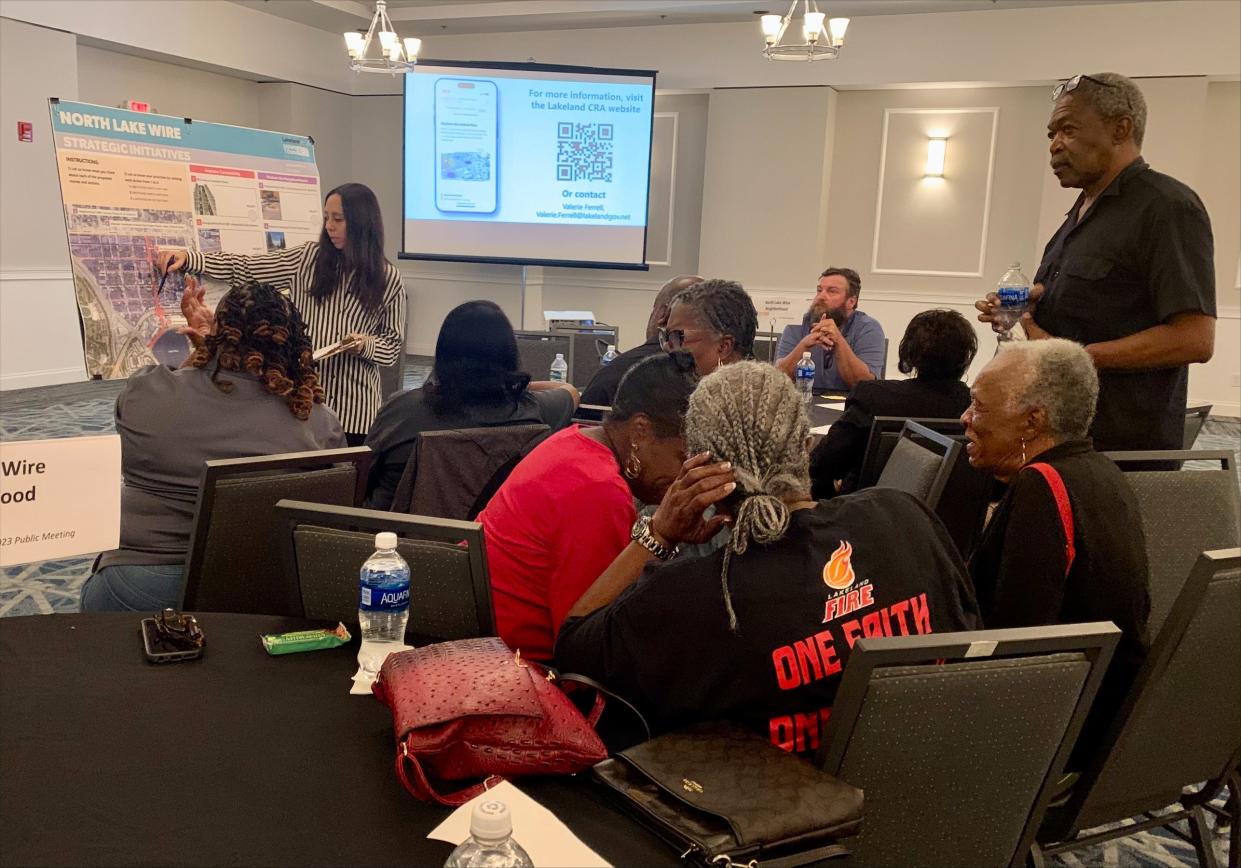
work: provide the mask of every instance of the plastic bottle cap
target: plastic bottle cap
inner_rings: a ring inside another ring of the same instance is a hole
[[[470,831],[471,835],[477,838],[494,840],[510,836],[512,832],[511,816],[508,807],[504,802],[497,800],[489,800],[478,803],[474,808],[471,816]]]
[[[378,532],[375,537],[375,544],[377,549],[395,549],[397,545],[397,535],[393,532]]]
[[[612,353],[616,351],[616,346],[614,345],[607,345],[607,351],[608,353]]]
[[[811,352],[807,351],[804,351],[802,355],[803,360],[812,358],[811,357]]]
[[[562,353],[557,353],[555,357],[555,361],[563,361],[564,357]]]

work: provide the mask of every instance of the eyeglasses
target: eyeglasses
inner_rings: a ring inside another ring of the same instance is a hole
[[[172,609],[165,609],[154,618],[154,622],[158,640],[173,647],[184,650],[202,647],[205,643],[205,637],[194,616],[182,614]]]
[[[667,352],[673,352],[682,348],[685,344],[686,334],[683,329],[668,330],[662,326],[658,332],[658,336],[661,349]]]
[[[1104,81],[1086,74],[1078,74],[1067,80],[1057,84],[1053,90],[1052,97],[1053,101],[1058,99],[1063,95],[1067,93],[1071,93],[1081,85],[1082,81],[1089,81],[1102,87],[1115,88],[1117,85]]]

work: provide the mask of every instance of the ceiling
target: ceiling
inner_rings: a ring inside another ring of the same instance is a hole
[[[755,21],[757,12],[785,13],[789,0],[387,0],[388,14],[403,35],[431,36],[436,35],[567,29],[738,22]],[[1092,5],[1133,2],[1140,0],[818,0],[820,9],[833,17],[862,17],[874,15],[940,13],[1057,5]],[[374,2],[355,0],[233,0],[242,6],[334,33],[367,28],[373,12]]]

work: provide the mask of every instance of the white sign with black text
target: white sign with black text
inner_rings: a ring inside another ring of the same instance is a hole
[[[120,438],[116,434],[59,439],[0,442],[0,567],[110,550],[119,545],[121,470]]]

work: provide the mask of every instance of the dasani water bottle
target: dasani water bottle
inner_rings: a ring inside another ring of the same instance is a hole
[[[528,853],[511,837],[512,825],[509,811],[505,803],[493,799],[479,802],[472,811],[470,827],[471,836],[454,850],[445,864],[445,868],[534,868]]]
[[[606,353],[601,357],[600,362],[601,366],[607,366],[618,357],[615,345],[608,344]]]
[[[997,340],[1004,342],[1016,340],[1013,328],[1029,308],[1030,284],[1028,279],[1021,271],[1020,262],[1015,262],[1003,276],[997,286],[998,307],[994,314],[994,320],[1002,330],[998,332]]]
[[[360,663],[367,674],[374,675],[390,651],[398,650],[403,643],[409,612],[410,590],[410,571],[408,565],[396,551],[397,535],[391,532],[379,532],[375,538],[376,551],[363,563],[360,572],[360,600],[358,612],[362,644],[359,654]]]
[[[795,382],[803,402],[807,404],[811,403],[816,367],[810,351],[804,351],[800,360],[796,365],[795,374]]]
[[[568,365],[564,358],[563,354],[557,353],[550,367],[550,380],[554,382],[567,382]]]

